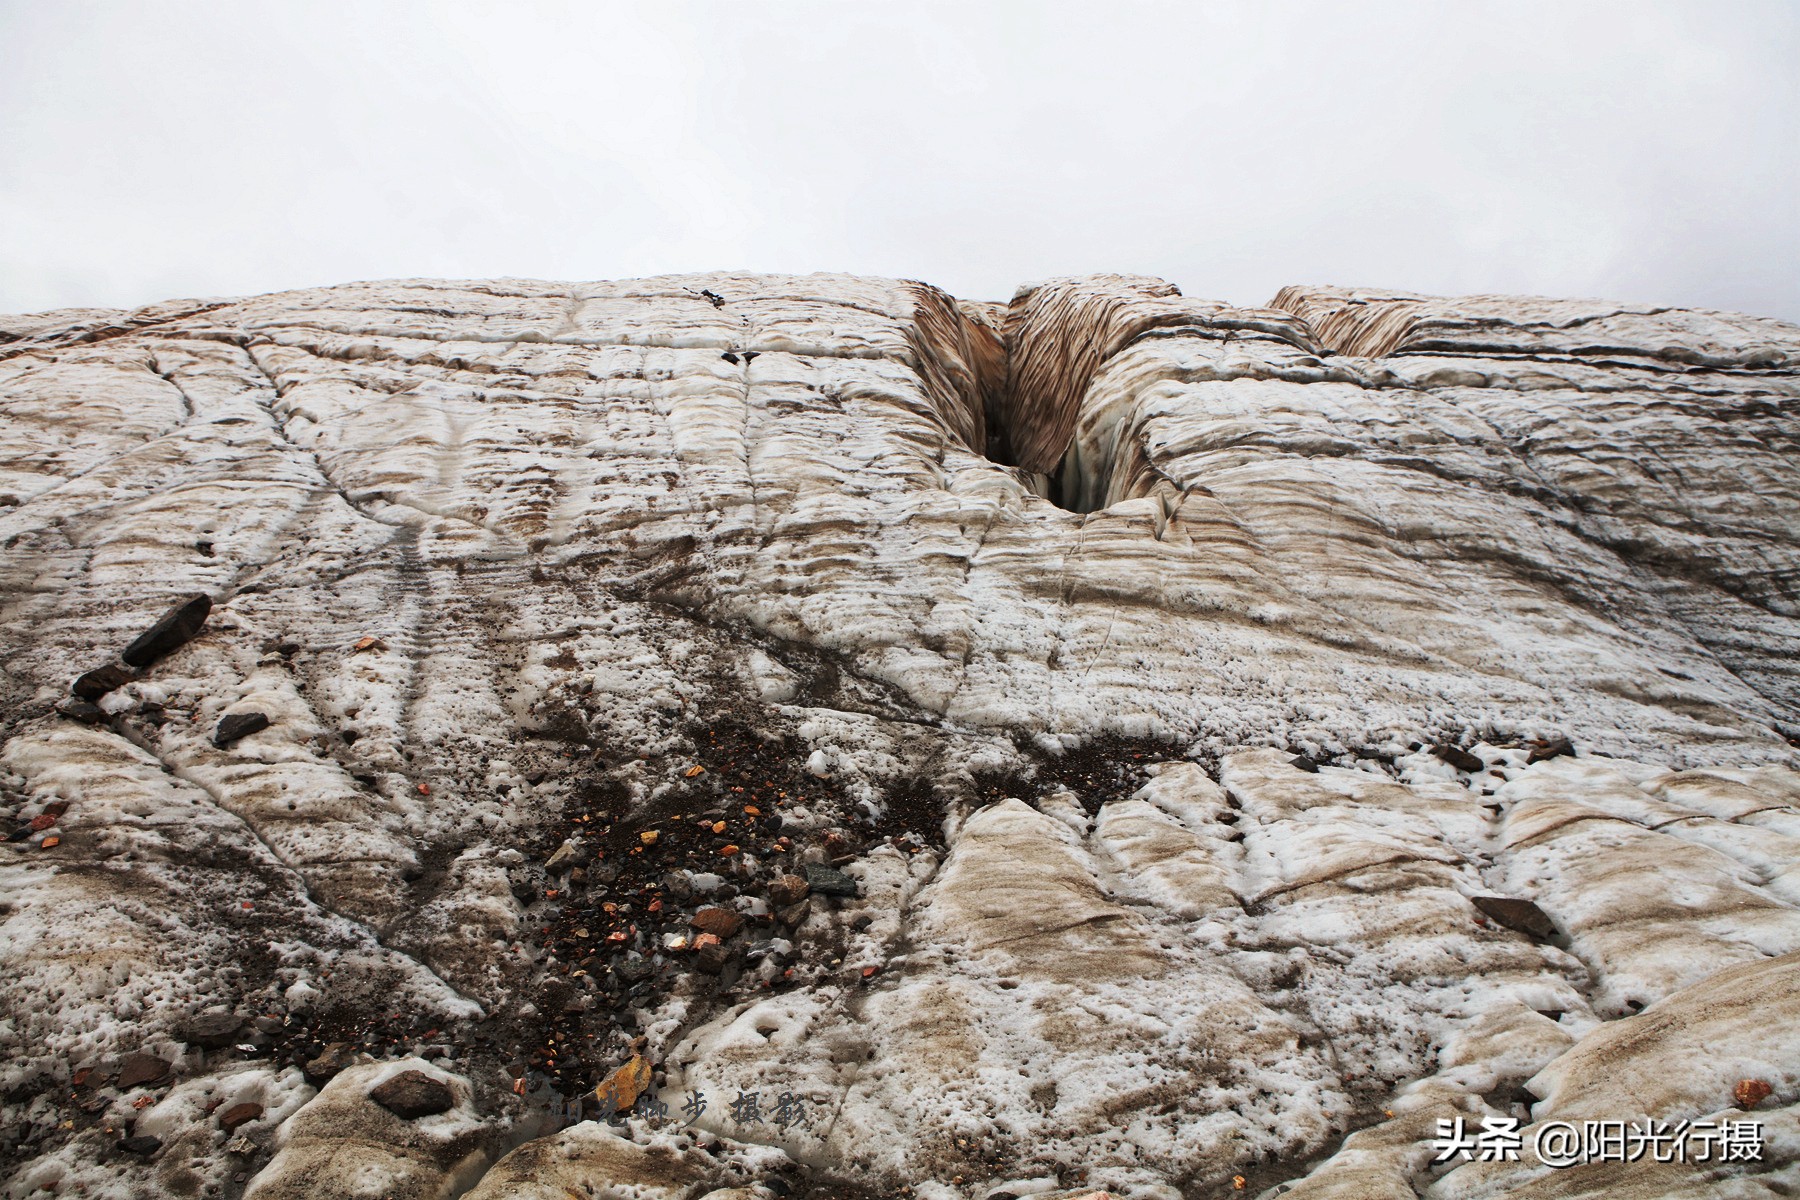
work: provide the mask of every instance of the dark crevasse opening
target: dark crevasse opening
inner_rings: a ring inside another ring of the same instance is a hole
[[[1084,452],[1074,439],[1092,381],[1108,359],[1151,327],[1191,319],[1175,286],[1150,277],[1099,275],[1056,280],[1024,287],[1006,304],[959,301],[928,285],[913,284],[920,298],[913,334],[928,392],[949,430],[991,461],[1011,469],[1027,488],[1067,511],[1085,513],[1105,507],[1115,453]]]

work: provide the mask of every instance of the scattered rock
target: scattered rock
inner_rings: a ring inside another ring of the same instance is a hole
[[[302,1064],[302,1072],[308,1083],[315,1087],[320,1087],[356,1061],[356,1051],[353,1045],[347,1042],[335,1042],[329,1044],[317,1055]]]
[[[1289,765],[1308,773],[1318,773],[1320,767],[1313,760],[1301,754],[1289,760]]]
[[[727,949],[717,938],[703,933],[695,942],[695,961],[698,969],[708,974],[716,975],[723,971],[729,956]]]
[[[1477,909],[1503,926],[1539,939],[1549,939],[1557,933],[1555,925],[1534,902],[1522,899],[1490,896],[1477,896],[1470,899]]]
[[[170,1063],[148,1053],[136,1053],[126,1057],[121,1064],[116,1083],[121,1090],[127,1090],[162,1080],[170,1072]]]
[[[700,909],[690,920],[690,924],[704,933],[712,934],[722,941],[731,937],[742,927],[743,919],[740,914],[732,910],[714,906]]]
[[[58,703],[57,710],[61,715],[90,725],[98,725],[106,720],[106,713],[91,701],[70,697]]]
[[[1566,737],[1559,736],[1537,742],[1528,755],[1528,764],[1564,756],[1575,756],[1575,750],[1570,740]]]
[[[873,918],[870,914],[864,913],[859,915],[850,922],[851,929],[855,931],[860,932],[868,928],[873,922]]]
[[[777,877],[769,886],[769,897],[771,904],[778,908],[784,908],[797,904],[810,894],[810,887],[804,877],[794,875],[784,874]]]
[[[194,639],[201,631],[212,607],[211,597],[203,593],[195,593],[176,603],[153,625],[130,644],[121,656],[126,664],[143,669]]]
[[[243,1024],[242,1020],[236,1013],[203,1013],[189,1020],[179,1035],[186,1043],[206,1049],[221,1049],[232,1044]]]
[[[721,353],[721,358],[726,361],[735,365],[740,361],[737,355],[729,351]]]
[[[118,1148],[127,1152],[144,1157],[148,1157],[156,1153],[162,1145],[161,1139],[147,1135],[137,1135],[120,1140],[117,1144]]]
[[[811,908],[810,897],[789,906],[777,910],[777,917],[785,925],[791,928],[797,926],[803,922],[810,913]]]
[[[1468,774],[1478,774],[1486,770],[1486,762],[1478,756],[1462,748],[1448,744],[1439,744],[1432,747],[1432,754],[1457,770]]]
[[[652,1072],[650,1063],[639,1054],[634,1053],[630,1059],[612,1072],[607,1077],[595,1090],[595,1097],[604,1108],[610,1103],[613,1111],[622,1112],[631,1109],[644,1089],[650,1085]]]
[[[233,1133],[242,1126],[260,1119],[264,1112],[263,1105],[253,1102],[245,1102],[233,1106],[223,1111],[219,1116],[220,1125],[229,1133]]]
[[[130,681],[136,674],[120,662],[112,662],[87,672],[76,678],[71,686],[71,692],[80,699],[92,702]]]
[[[240,1135],[231,1139],[225,1146],[226,1152],[242,1157],[246,1157],[257,1153],[259,1148],[256,1143],[246,1136]]]
[[[219,748],[226,748],[241,739],[269,727],[270,719],[265,713],[253,711],[229,714],[219,722],[213,735],[213,744]]]
[[[846,897],[854,897],[858,895],[858,885],[853,878],[842,872],[832,868],[809,863],[805,868],[805,880],[812,892],[827,896]]]
[[[1761,1079],[1742,1079],[1733,1088],[1733,1096],[1736,1106],[1741,1109],[1750,1109],[1754,1108],[1773,1093],[1773,1086]]]
[[[410,1120],[445,1112],[454,1106],[454,1096],[448,1085],[440,1080],[417,1070],[407,1070],[391,1077],[370,1091],[369,1097],[402,1119]]]

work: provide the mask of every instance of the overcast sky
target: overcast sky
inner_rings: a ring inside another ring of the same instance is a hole
[[[1192,295],[1259,304],[1288,282],[1357,284],[1435,292],[1530,292],[1736,309],[1800,320],[1800,3],[1679,3],[1240,3],[1018,0],[534,4],[503,2],[92,3],[0,0],[0,311],[135,303],[398,276],[612,278],[697,269],[837,270],[928,279],[963,297],[1005,299],[1021,281],[1094,269],[1160,274]]]

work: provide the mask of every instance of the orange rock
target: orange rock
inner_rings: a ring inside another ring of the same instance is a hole
[[[719,853],[723,856],[731,856],[737,854],[740,848],[735,844],[728,844],[720,849]]]
[[[650,1063],[639,1054],[634,1053],[628,1061],[610,1074],[595,1090],[595,1096],[604,1108],[610,1102],[612,1109],[621,1112],[630,1109],[650,1082],[652,1073]]]
[[[60,837],[54,836],[50,836],[43,839],[40,849],[50,849],[60,844]]]
[[[695,765],[684,771],[684,777],[688,778],[692,778],[704,773],[705,769],[702,765]]]
[[[1759,1079],[1743,1079],[1738,1082],[1732,1091],[1736,1106],[1742,1109],[1750,1109],[1755,1107],[1772,1094],[1774,1088],[1768,1083]]]

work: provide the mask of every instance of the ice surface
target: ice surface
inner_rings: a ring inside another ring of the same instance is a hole
[[[1574,301],[1288,288],[1261,310],[1192,299],[1141,276],[1046,280],[1004,304],[962,303],[918,282],[719,273],[612,283],[391,281],[236,299],[0,318],[0,829],[22,833],[0,851],[0,1148],[5,1194],[336,1196],[764,1196],[773,1177],[852,1195],[1193,1197],[1294,1185],[1288,1196],[1771,1195],[1800,1184],[1800,1048],[1790,1043],[1800,939],[1800,329],[1763,318]],[[1767,1159],[1718,1174],[1430,1162],[1438,1118],[1716,1115],[1743,1077],[1766,1080]],[[584,1122],[557,1134],[525,1088],[527,1066],[587,1089],[635,1052],[657,1065],[653,1096],[713,1095],[693,1125]],[[91,725],[56,712],[72,678],[109,660],[181,594],[214,598],[205,633],[103,699]],[[406,1123],[367,1098],[401,1063],[449,1082],[454,1110]],[[859,894],[774,904],[770,882],[809,863],[841,867]],[[747,1090],[803,1097],[815,1121],[750,1127],[723,1102]],[[1473,896],[1533,900],[1557,930],[1542,943],[1482,916]],[[687,918],[713,903],[746,919],[704,970]],[[270,727],[221,750],[210,739],[221,716],[252,711]],[[123,1089],[112,1080],[130,1055],[167,1063],[166,1077]],[[196,1019],[241,1016],[240,1041],[202,1045]],[[307,1063],[333,1045],[354,1062],[329,1082]],[[218,1113],[248,1101],[266,1112],[228,1137]]]

